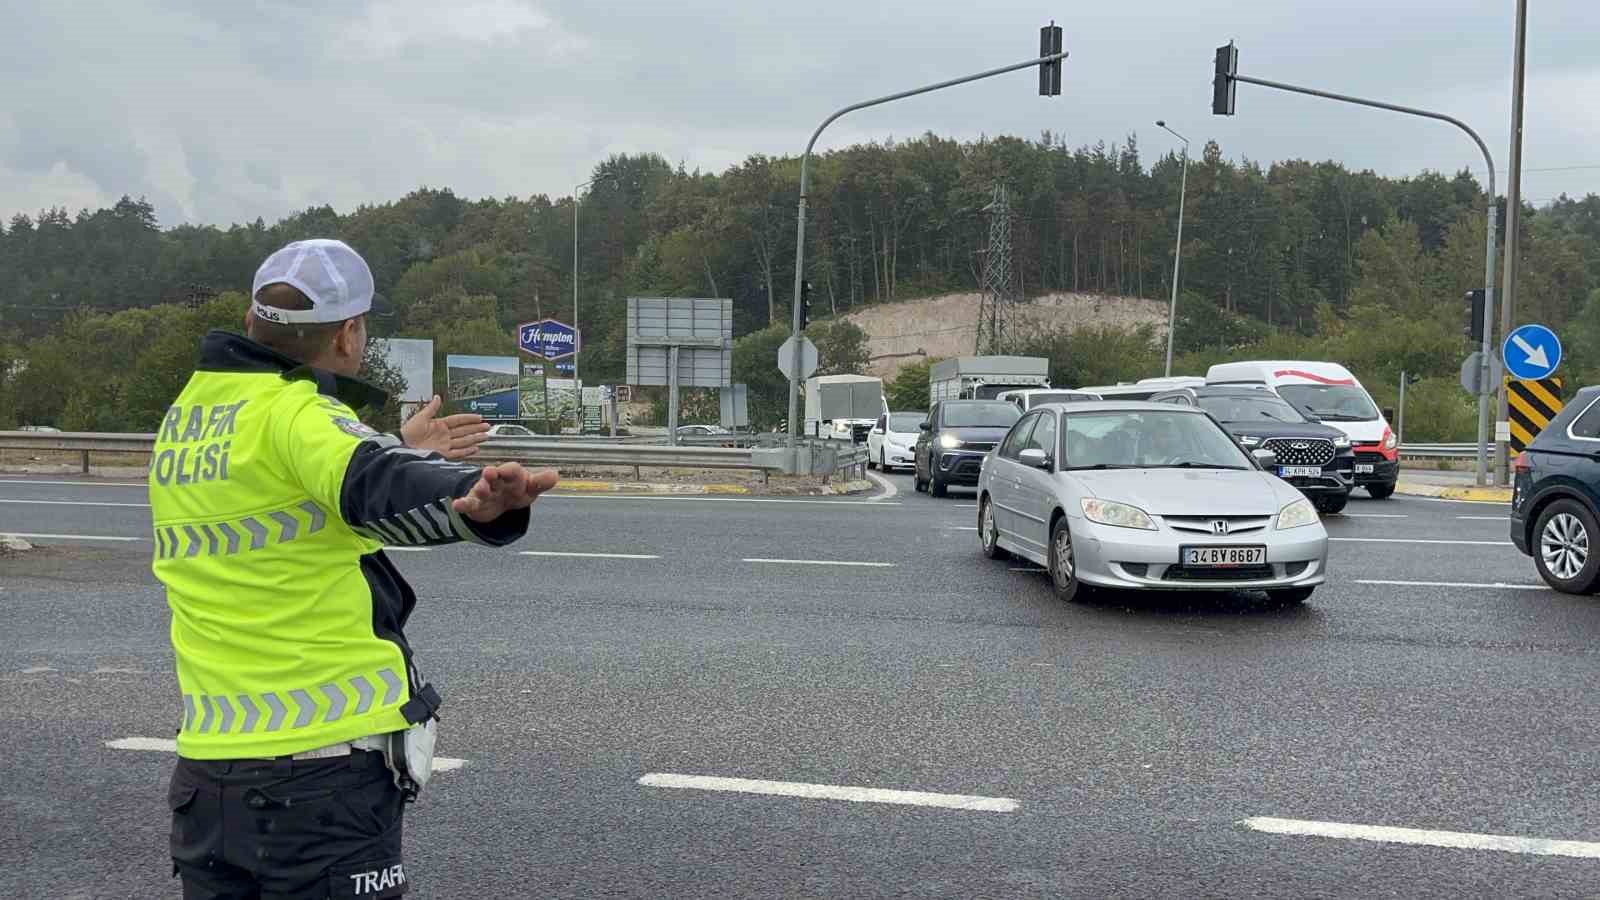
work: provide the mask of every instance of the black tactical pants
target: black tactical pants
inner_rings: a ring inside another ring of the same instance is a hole
[[[287,759],[203,761],[179,759],[169,787],[169,805],[172,811],[171,851],[175,875],[181,876],[184,900],[283,900],[290,898],[380,898],[401,896],[408,888],[401,862],[402,794],[395,786],[381,753],[358,750],[345,757],[299,761]]]

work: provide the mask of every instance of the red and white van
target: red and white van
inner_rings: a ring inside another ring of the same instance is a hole
[[[1246,361],[1214,365],[1207,372],[1206,383],[1212,385],[1264,385],[1298,409],[1342,431],[1350,438],[1355,454],[1355,483],[1378,499],[1387,498],[1394,492],[1399,472],[1398,440],[1385,416],[1352,373],[1337,363],[1310,361]]]

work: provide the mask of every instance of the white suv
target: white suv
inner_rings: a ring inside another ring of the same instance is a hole
[[[886,472],[898,467],[914,468],[915,460],[912,448],[920,433],[920,426],[927,418],[927,413],[907,412],[891,412],[880,416],[868,434],[869,466],[878,468]]]

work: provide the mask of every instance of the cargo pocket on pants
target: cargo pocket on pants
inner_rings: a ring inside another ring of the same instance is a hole
[[[169,785],[168,804],[171,815],[171,825],[169,842],[174,876],[178,875],[181,865],[204,867],[209,857],[207,834],[203,823],[198,821],[195,805],[198,794],[198,789],[181,781],[175,772]]]

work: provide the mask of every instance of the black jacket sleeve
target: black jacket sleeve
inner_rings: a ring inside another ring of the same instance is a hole
[[[348,524],[390,544],[420,546],[469,541],[489,546],[506,546],[525,535],[529,522],[529,509],[511,510],[489,523],[476,523],[454,510],[452,500],[466,495],[480,477],[478,466],[453,462],[436,453],[406,447],[393,435],[379,434],[361,440],[351,455],[340,492],[341,515]]]

